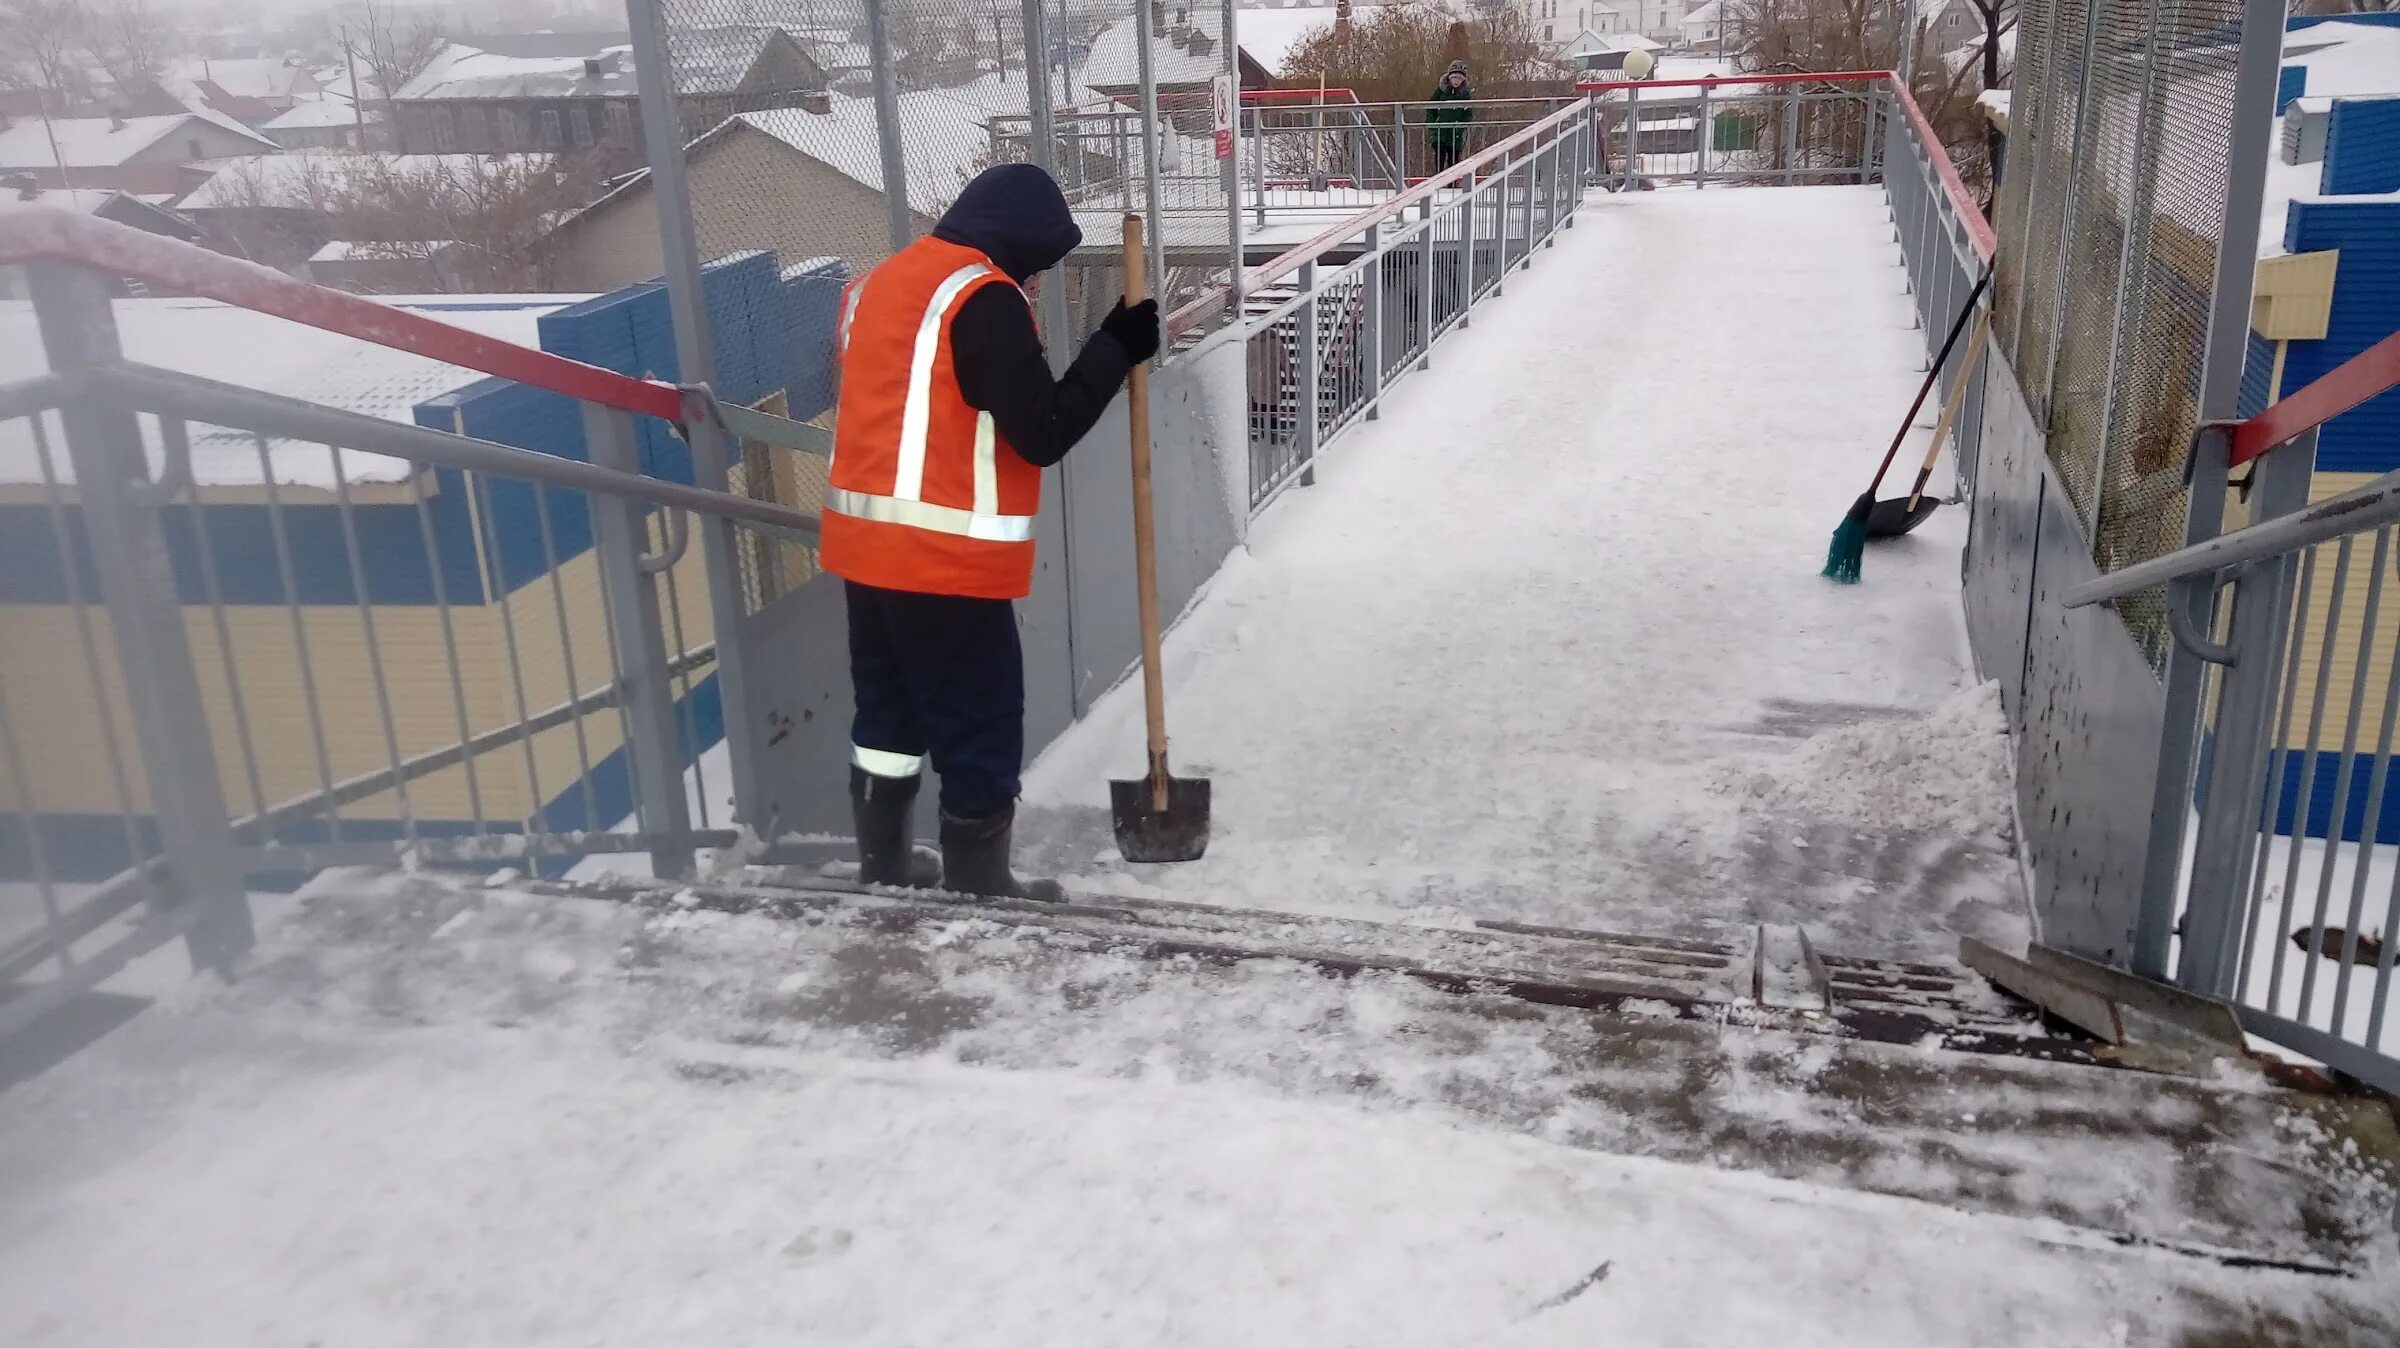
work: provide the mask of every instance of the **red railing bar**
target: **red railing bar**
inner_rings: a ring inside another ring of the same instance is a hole
[[[56,208],[38,207],[0,218],[0,264],[52,261],[104,270],[168,289],[221,302],[587,401],[676,422],[683,420],[682,395],[674,386],[629,376],[461,328],[362,296],[328,289],[192,244]]]
[[[1581,81],[1574,87],[1583,92],[1599,92],[1631,89],[1712,88],[1743,85],[1777,85],[1817,82],[1854,82],[1891,79],[1891,72],[1876,70],[1829,72],[1787,72],[1721,76],[1709,76],[1667,80],[1621,81]]]
[[[1584,105],[1579,101],[1523,129],[1470,158],[1310,238],[1247,273],[1244,288],[1247,294],[1297,269],[1307,260],[1368,228],[1390,219],[1456,181],[1473,177],[1480,169],[1505,158],[1522,143],[1529,141],[1556,124],[1583,114]]]
[[[1892,74],[1889,78],[1897,101],[1908,117],[1921,144],[1926,147],[1934,169],[1957,215],[1967,227],[1973,245],[1980,259],[1988,262],[1996,255],[1996,237],[1979,204],[1971,197],[1929,119],[1903,82]]]
[[[2400,384],[2400,332],[2396,332],[2233,428],[2229,453],[2230,463],[2237,467],[2362,404]]]

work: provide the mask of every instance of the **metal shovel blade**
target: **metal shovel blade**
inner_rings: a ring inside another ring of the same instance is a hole
[[[1126,861],[1140,863],[1173,863],[1199,859],[1206,851],[1210,833],[1211,784],[1208,779],[1167,777],[1167,809],[1157,810],[1152,778],[1111,781],[1112,818],[1117,845]]]
[[[1932,495],[1916,496],[1914,510],[1909,497],[1884,498],[1876,501],[1866,521],[1866,536],[1870,539],[1898,537],[1910,532],[1932,515],[1942,503]]]

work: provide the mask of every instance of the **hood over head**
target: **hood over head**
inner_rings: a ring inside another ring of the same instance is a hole
[[[1059,263],[1082,242],[1082,233],[1054,179],[1039,166],[1012,162],[987,168],[966,185],[934,230],[935,237],[980,250],[1019,284]]]

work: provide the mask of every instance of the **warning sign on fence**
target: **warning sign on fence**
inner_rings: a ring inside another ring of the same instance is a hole
[[[1216,159],[1222,160],[1232,156],[1234,149],[1236,93],[1235,77],[1229,73],[1221,73],[1213,77],[1211,84],[1212,122],[1214,129]]]

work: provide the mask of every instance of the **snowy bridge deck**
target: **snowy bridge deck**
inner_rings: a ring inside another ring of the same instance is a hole
[[[1411,381],[1321,464],[1318,484],[1279,503],[1170,641],[1170,722],[1178,764],[1216,779],[1216,838],[1201,864],[1124,871],[1107,837],[1105,779],[1139,775],[1139,689],[1127,685],[1039,762],[1027,787],[1033,860],[1093,889],[1378,916],[1498,918],[1677,935],[1727,923],[1800,922],[1831,947],[1949,958],[1961,933],[2011,936],[2022,908],[2009,846],[2007,752],[1995,703],[1970,690],[1958,596],[1959,511],[1871,554],[1865,585],[1839,588],[1816,575],[1826,539],[1921,378],[1922,349],[1876,187],[1595,196],[1562,241],[1476,326],[1438,348],[1432,377]]]
[[[229,989],[173,980],[156,1009],[0,1097],[0,1342],[57,1345],[889,1343],[1026,1344],[2390,1344],[2395,1317],[2388,1177],[2362,1156],[2400,1151],[2389,1116],[2367,1102],[1674,1019],[1636,1004],[1611,1017],[1279,961],[1166,961],[975,918],[901,925],[872,900],[785,920],[560,897],[517,884],[334,873],[268,922],[250,975]],[[1095,887],[1447,924],[1467,915],[1676,933],[1770,920],[1805,924],[1827,947],[1948,958],[1961,932],[2005,937],[2020,925],[2001,723],[1963,666],[1953,515],[1874,555],[1857,590],[1815,575],[1826,534],[1911,391],[1919,351],[1874,191],[1797,189],[1601,197],[1529,274],[1270,515],[1172,639],[1178,760],[1217,779],[1217,840],[1202,864],[1133,874],[1110,863],[1102,781],[1134,771],[1133,690],[1121,690],[1031,774],[1030,857]]]

